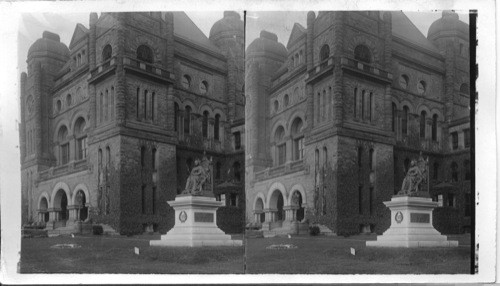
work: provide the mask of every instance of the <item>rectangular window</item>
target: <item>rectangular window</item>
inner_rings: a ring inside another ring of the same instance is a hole
[[[240,150],[241,148],[241,134],[240,132],[236,132],[232,135],[234,135],[234,138],[235,150]]]
[[[146,186],[144,185],[142,185],[141,194],[141,206],[142,214],[145,214],[146,212],[146,197],[145,190]]]
[[[278,150],[278,165],[282,165],[285,164],[286,158],[286,144],[282,144],[282,145],[277,146]]]
[[[237,194],[233,193],[231,193],[229,197],[229,206],[237,206]]]
[[[68,143],[61,145],[61,162],[63,166],[69,162],[69,143]]]
[[[447,206],[450,207],[454,207],[455,205],[455,198],[454,194],[449,193],[448,196]]]
[[[470,129],[464,129],[464,144],[465,148],[469,148],[470,146]]]
[[[294,145],[295,152],[294,156],[294,160],[301,160],[303,157],[303,147],[304,149],[303,142],[303,137],[296,139],[294,141],[295,144]]]
[[[156,198],[156,187],[153,187],[152,190],[152,210],[153,214],[156,214],[157,213]]]
[[[458,149],[458,134],[457,132],[453,132],[451,133],[452,137],[452,149],[454,150]]]
[[[85,137],[77,139],[77,158],[78,160],[85,159],[87,155],[87,137]]]
[[[359,214],[363,214],[363,210],[362,206],[363,204],[362,191],[363,187],[361,186],[359,186],[358,191],[358,210]]]

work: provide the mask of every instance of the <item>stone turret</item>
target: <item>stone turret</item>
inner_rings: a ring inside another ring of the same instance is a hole
[[[271,84],[271,79],[274,74],[286,60],[287,52],[285,46],[277,41],[277,35],[266,31],[262,31],[259,38],[255,39],[248,47],[246,55],[247,70],[246,77],[245,93],[247,98],[245,115],[246,131],[248,142],[246,149],[247,159],[247,165],[257,171],[266,168],[270,162],[268,151],[269,133],[269,126],[267,118],[269,111],[268,97]]]
[[[434,43],[445,59],[445,117],[445,121],[449,122],[454,119],[464,117],[468,115],[468,109],[458,107],[457,104],[460,104],[461,99],[459,95],[462,84],[466,84],[468,94],[468,89],[470,77],[469,72],[469,25],[459,20],[459,15],[452,11],[443,11],[441,18],[432,23],[429,28],[427,38]]]

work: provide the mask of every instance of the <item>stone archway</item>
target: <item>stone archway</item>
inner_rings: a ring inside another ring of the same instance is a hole
[[[263,199],[259,197],[256,201],[255,204],[254,209],[254,213],[256,217],[256,222],[261,223],[265,222],[264,204]]]
[[[58,214],[56,218],[57,221],[65,221],[67,220],[69,216],[68,209],[68,198],[64,189],[59,189],[56,193],[54,197],[53,206],[56,211]]]
[[[282,221],[286,219],[284,209],[283,210],[284,204],[284,198],[282,193],[279,189],[275,189],[272,193],[269,202],[269,206],[270,210],[272,210],[273,214],[272,221]]]
[[[46,223],[49,221],[48,202],[46,197],[42,197],[39,202],[38,210],[39,214],[39,221],[42,222]]]
[[[76,219],[81,221],[85,221],[88,217],[88,213],[87,198],[85,192],[82,190],[78,190],[75,195],[75,199],[74,204],[77,210],[76,215]]]
[[[297,190],[295,190],[292,194],[292,205],[295,209],[294,210],[296,213],[295,218],[297,221],[301,221],[304,219],[305,215],[305,209],[303,205],[303,200],[301,192]]]

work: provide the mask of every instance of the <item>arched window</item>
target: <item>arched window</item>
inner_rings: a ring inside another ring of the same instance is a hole
[[[285,94],[283,99],[284,105],[284,107],[287,107],[289,103],[289,98],[288,94]]]
[[[374,102],[373,99],[373,94],[371,91],[368,99],[369,100],[368,107],[368,117],[371,122],[373,119],[373,106]]]
[[[144,90],[143,97],[142,105],[143,109],[143,118],[146,119],[147,119],[148,115],[147,117],[147,110],[148,94],[148,90]]]
[[[218,114],[215,115],[214,126],[214,139],[216,140],[220,140],[219,136],[220,128],[220,115]]]
[[[425,95],[426,89],[426,82],[424,81],[420,81],[417,85],[417,89],[418,93],[423,95],[424,93]]]
[[[392,130],[394,133],[396,126],[396,116],[397,108],[395,103],[392,103]]]
[[[71,106],[72,102],[72,98],[71,94],[67,94],[66,98],[66,102],[68,107]]]
[[[361,117],[364,121],[365,118],[366,110],[365,103],[366,105],[366,94],[365,90],[362,91],[361,104]]]
[[[178,125],[179,121],[178,123],[179,111],[179,106],[175,101],[174,106],[174,130],[177,131],[178,131]]]
[[[200,93],[203,94],[207,94],[209,87],[208,82],[204,80],[204,81],[201,82],[199,88],[200,86]]]
[[[107,121],[108,119],[108,109],[109,111],[108,101],[109,93],[107,89],[106,90],[104,94],[104,105],[103,109],[104,117],[104,121]]]
[[[98,167],[101,168],[102,166],[102,149],[99,149],[98,152]]]
[[[326,44],[324,45],[323,45],[320,51],[320,61],[323,61],[327,59],[330,55],[330,49],[328,45]]]
[[[299,58],[299,54],[297,54],[299,53],[295,54],[295,64],[297,67],[300,63]]]
[[[237,181],[241,181],[240,164],[239,162],[234,162],[233,167],[233,171],[235,180]]]
[[[76,141],[76,159],[79,160],[83,159],[87,157],[87,136],[84,130],[86,125],[85,119],[82,117],[80,117],[76,120],[74,130]]]
[[[208,136],[208,111],[204,111],[203,113],[202,130],[202,134],[204,138],[207,138]]]
[[[68,136],[68,131],[67,127],[63,125],[64,126],[61,126],[58,132],[58,139],[60,147],[60,164],[63,165],[68,163],[69,161],[69,144],[67,136]]]
[[[190,133],[191,117],[191,108],[190,106],[186,106],[185,108],[184,121],[184,132],[185,134],[189,134]]]
[[[150,63],[154,62],[153,61],[153,54],[152,49],[145,45],[141,45],[137,48],[136,55],[138,60]]]
[[[464,163],[464,168],[465,172],[464,176],[464,180],[470,180],[471,178],[471,165],[469,160],[465,160]]]
[[[403,89],[407,89],[408,84],[409,80],[409,77],[408,76],[403,74],[403,75],[400,76],[399,81],[399,86]]]
[[[358,45],[354,50],[354,58],[357,60],[368,63],[371,63],[371,53],[369,49],[364,45]]]
[[[140,89],[138,86],[136,96],[136,117],[139,121],[140,117]]]
[[[57,100],[56,106],[57,108],[58,113],[60,110],[61,112],[62,104],[61,100]]]
[[[468,95],[470,94],[469,87],[469,85],[465,83],[463,83],[460,87],[460,93]]]
[[[189,88],[191,84],[191,77],[189,75],[185,75],[182,77],[182,81],[181,83],[183,87],[183,88],[188,89],[189,89]]]
[[[319,170],[319,151],[317,148],[315,151],[315,166],[316,170]]]
[[[408,135],[408,124],[409,108],[406,106],[403,107],[402,125],[402,134],[404,135]]]
[[[321,102],[322,100],[321,107],[321,115],[323,122],[326,118],[326,108],[327,104],[326,99],[326,92],[324,89],[323,92],[322,97]]]
[[[451,165],[451,178],[452,182],[458,182],[458,164],[456,162],[452,162]]]
[[[433,141],[437,141],[437,125],[438,115],[436,114],[433,115],[432,124],[432,139]]]
[[[109,166],[111,162],[111,155],[110,148],[108,145],[106,148],[106,165]]]
[[[358,114],[357,115],[358,103],[358,89],[356,88],[354,88],[354,105],[353,103],[354,108],[353,110],[354,118],[357,118]]]
[[[426,111],[422,111],[420,117],[420,138],[425,138],[426,136]]]
[[[277,166],[285,164],[286,159],[286,143],[284,140],[285,131],[283,127],[284,126],[279,126],[276,130],[275,132],[274,139],[276,146],[276,156],[275,161]]]
[[[102,62],[104,62],[110,59],[112,55],[112,49],[111,45],[107,44],[109,45],[107,45],[103,48],[102,55]]]
[[[325,169],[328,163],[328,156],[327,147],[325,147],[327,146],[323,147],[323,166]]]
[[[151,97],[151,120],[154,121],[155,117],[155,111],[156,101],[155,103],[156,99],[155,92],[152,92]]]
[[[302,160],[303,158],[304,148],[304,144],[303,123],[302,119],[298,118],[295,118],[292,124],[291,133],[293,145],[292,144],[293,150],[293,160]]]
[[[279,107],[279,103],[278,100],[275,100],[274,103],[274,111],[277,112]]]

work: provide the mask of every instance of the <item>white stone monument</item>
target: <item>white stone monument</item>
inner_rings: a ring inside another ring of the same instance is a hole
[[[389,229],[380,236],[378,236],[376,241],[367,241],[365,246],[382,247],[454,247],[458,246],[458,241],[448,241],[446,236],[442,235],[433,227],[432,218],[433,209],[438,206],[438,202],[433,202],[432,199],[425,196],[419,196],[419,192],[420,186],[427,181],[427,192],[429,191],[428,164],[428,159],[424,160],[421,153],[419,160],[411,160],[411,166],[406,175],[402,185],[401,191],[389,201],[383,202],[391,210],[391,224]]]
[[[174,246],[178,247],[221,246],[242,246],[243,240],[232,240],[230,235],[226,235],[223,231],[219,229],[216,223],[217,219],[216,212],[218,208],[223,206],[225,203],[216,200],[213,196],[213,187],[210,186],[211,178],[211,174],[210,161],[204,158],[202,162],[195,160],[195,166],[191,172],[186,184],[186,188],[182,194],[177,196],[174,201],[168,201],[169,205],[175,209],[175,226],[166,234],[161,236],[161,240],[150,240],[150,246]]]
[[[391,210],[391,227],[381,235],[377,237],[377,241],[366,241],[366,247],[404,247],[408,248],[413,247],[454,247],[458,246],[458,241],[448,241],[446,236],[442,235],[433,227],[432,220],[432,212],[434,208],[438,206],[438,202],[433,202],[431,198],[406,196],[394,196],[391,200],[383,203]]]

